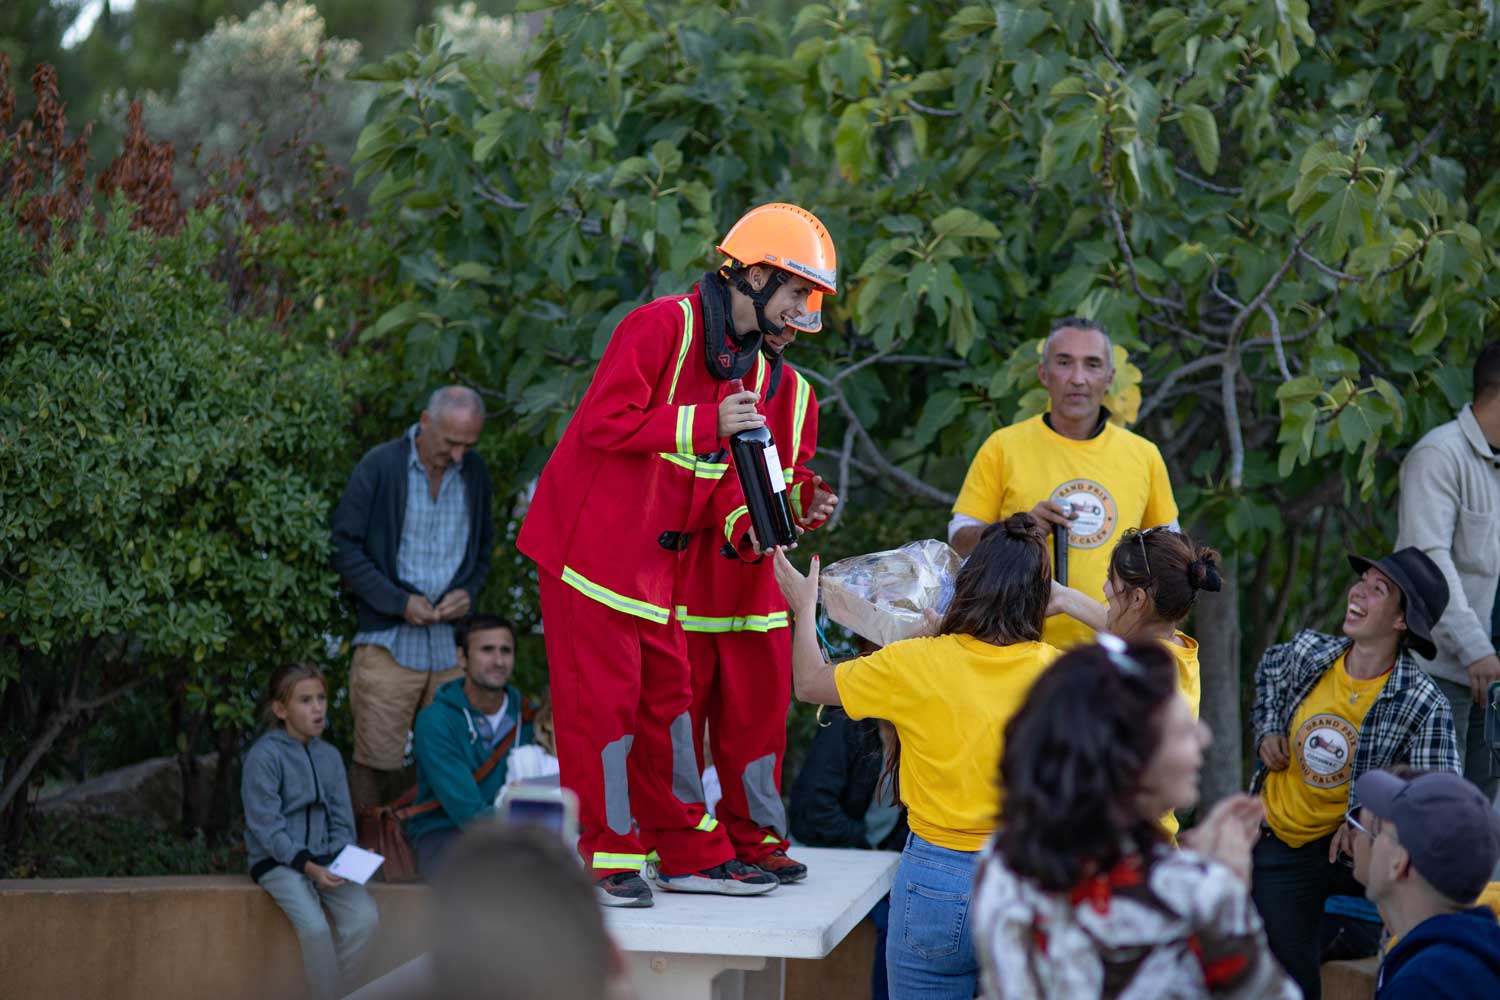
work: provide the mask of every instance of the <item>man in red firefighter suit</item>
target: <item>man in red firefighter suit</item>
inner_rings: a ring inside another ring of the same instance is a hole
[[[802,880],[808,869],[786,854],[788,825],[781,797],[781,775],[786,742],[786,718],[791,696],[791,648],[787,604],[775,581],[770,560],[755,552],[747,536],[749,520],[743,508],[730,512],[725,534],[696,536],[687,552],[676,614],[686,634],[693,671],[693,731],[701,768],[705,725],[723,793],[714,814],[727,833],[739,860],[773,873],[783,884]],[[806,313],[789,321],[782,334],[766,336],[754,377],[744,383],[761,397],[760,409],[778,447],[793,513],[800,529],[816,529],[831,513],[838,499],[807,466],[816,451],[818,405],[808,380],[783,361],[783,352],[800,332],[821,330],[821,293],[812,293]]]
[[[519,550],[537,562],[562,784],[579,797],[580,852],[593,874],[601,904],[649,907],[652,891],[640,877],[647,842],[659,853],[657,885],[670,890],[745,895],[769,891],[779,884],[775,876],[740,862],[723,828],[706,812],[692,736],[691,675],[684,633],[672,616],[682,554],[694,530],[719,531],[743,501],[724,454],[728,436],[764,425],[754,391],[729,392],[729,382],[747,377],[760,362],[762,340],[805,311],[809,293],[837,291],[834,243],[817,217],[795,206],[773,203],[748,212],[716,248],[730,263],[707,273],[690,294],[661,298],[632,311],[617,327],[586,392],[543,472],[518,540]]]

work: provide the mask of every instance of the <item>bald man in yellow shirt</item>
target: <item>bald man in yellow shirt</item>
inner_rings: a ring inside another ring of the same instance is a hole
[[[1019,511],[1028,511],[1046,524],[1069,526],[1068,585],[1102,603],[1110,555],[1120,534],[1127,528],[1177,527],[1178,511],[1165,465],[1155,444],[1113,423],[1103,401],[1115,376],[1111,341],[1102,326],[1095,320],[1071,317],[1055,321],[1045,343],[1038,374],[1051,399],[1049,412],[997,430],[987,439],[972,462],[953,510],[948,532],[951,545],[966,558],[987,525]],[[1066,615],[1049,617],[1042,639],[1063,649],[1092,640],[1092,630]]]

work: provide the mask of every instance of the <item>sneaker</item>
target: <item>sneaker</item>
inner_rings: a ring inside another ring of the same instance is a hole
[[[652,907],[654,902],[651,890],[637,872],[625,871],[607,876],[595,882],[595,895],[601,905],[617,907]]]
[[[689,874],[673,876],[658,873],[655,880],[657,885],[669,891],[719,894],[728,895],[757,895],[773,891],[780,883],[777,877],[755,866],[747,865],[734,858],[716,867]]]
[[[806,878],[808,870],[806,865],[791,859],[783,849],[778,849],[766,857],[755,863],[757,867],[776,876],[780,884],[789,884],[801,881]]]

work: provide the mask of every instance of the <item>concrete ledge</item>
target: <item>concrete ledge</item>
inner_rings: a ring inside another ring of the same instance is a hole
[[[289,923],[268,895],[245,876],[180,876],[155,878],[0,880],[0,969],[5,971],[5,1000],[55,1000],[72,997],[108,997],[112,1000],[259,1000],[266,997],[305,998],[299,947]],[[868,997],[875,934],[867,919],[859,924],[824,960],[789,960],[786,965],[786,1000],[836,1000]],[[369,887],[380,909],[381,922],[364,980],[378,977],[425,951],[428,886],[371,883]]]
[[[265,997],[305,997],[299,946],[290,925],[273,900],[247,876],[183,876],[162,878],[0,880],[0,969],[5,969],[4,995],[11,1000],[55,1000],[62,997],[108,996],[114,1000],[156,1000],[213,997],[217,1000],[254,1000]],[[426,950],[426,886],[370,884],[381,914],[380,930],[371,950],[367,978],[381,975]]]

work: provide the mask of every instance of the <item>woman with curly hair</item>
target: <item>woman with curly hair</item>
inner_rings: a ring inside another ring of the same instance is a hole
[[[1195,804],[1208,733],[1179,692],[1173,658],[1156,642],[1132,645],[1106,633],[1097,644],[1067,653],[1038,681],[1007,728],[999,779],[1005,790],[998,832],[980,869],[972,909],[987,997],[996,999],[1089,997],[1146,1000],[1165,998],[1295,998],[1301,994],[1273,960],[1249,892],[1250,858],[1262,815],[1258,801],[1242,795],[1225,800],[1186,838],[1187,849],[1174,850],[1158,820],[1165,812]]]

